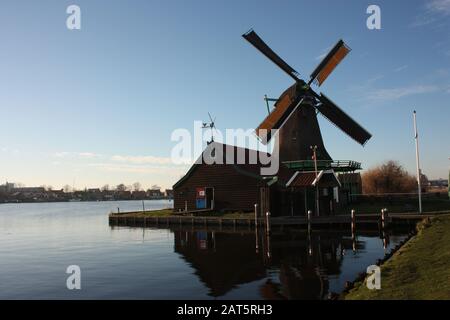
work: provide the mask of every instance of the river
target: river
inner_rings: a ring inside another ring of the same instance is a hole
[[[54,203],[0,204],[0,299],[324,299],[329,292],[341,292],[346,280],[352,280],[404,238],[404,233],[391,234],[385,246],[377,231],[358,234],[354,241],[348,232],[340,231],[314,232],[309,238],[306,232],[292,232],[288,230],[282,235],[275,235],[269,239],[260,234],[257,238],[251,230],[235,232],[215,232],[193,231],[188,227],[184,230],[119,227],[111,227],[108,222],[108,214],[112,211],[142,210],[142,201],[112,201],[108,202],[76,202]],[[78,265],[81,271],[81,290],[69,290],[65,284],[69,275],[65,272],[69,265]],[[156,209],[169,207],[173,204],[167,200],[145,200],[145,209]]]

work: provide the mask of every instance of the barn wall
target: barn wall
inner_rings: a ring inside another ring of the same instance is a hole
[[[215,200],[215,208],[218,210],[254,211],[254,204],[259,202],[259,180],[255,178],[247,176],[237,172],[232,165],[215,164],[213,165],[199,165],[190,176],[179,186],[174,189],[174,207],[175,211],[184,210],[185,206],[185,201],[187,201],[188,210],[196,210],[196,187],[210,187],[214,188]]]

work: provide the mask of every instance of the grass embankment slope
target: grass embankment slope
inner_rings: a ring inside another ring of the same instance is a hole
[[[419,300],[450,299],[450,215],[443,215],[435,217],[428,221],[421,222],[418,226],[418,234],[412,238],[402,247],[387,261],[381,267],[381,290],[369,290],[364,283],[359,283],[343,298],[348,299],[376,299],[380,300],[387,299],[415,299]]]
[[[360,203],[355,203],[351,205],[340,210],[340,214],[349,214],[352,209],[355,209],[356,213],[380,213],[382,208],[387,208],[388,212],[395,213],[418,212],[418,205],[417,200],[389,201],[373,201],[367,200]],[[450,213],[450,199],[446,198],[440,199],[423,199],[422,204],[423,212],[437,212],[441,211],[444,212],[446,211]]]

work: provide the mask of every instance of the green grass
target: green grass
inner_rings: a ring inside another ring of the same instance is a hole
[[[214,213],[205,214],[201,216],[214,217],[229,218],[238,219],[242,218],[243,219],[254,219],[255,217],[255,213],[253,212],[212,212]]]
[[[340,214],[348,214],[353,209],[355,209],[356,213],[380,213],[382,208],[387,208],[389,212],[393,213],[418,212],[418,205],[417,200],[404,200],[402,201],[379,201],[358,203],[352,204],[347,207],[340,210]],[[450,199],[423,199],[422,204],[423,212],[427,212],[446,211],[450,212]]]
[[[155,210],[142,212],[144,211],[128,212],[121,213],[118,215],[125,217],[159,217],[172,216],[176,215],[180,216],[180,213],[174,213],[172,209],[168,208],[168,209]],[[252,212],[206,212],[204,213],[198,213],[194,215],[197,217],[210,217],[231,218],[236,219],[243,218],[247,219],[249,218],[254,219],[254,213]],[[117,215],[117,213],[113,213],[113,215]]]
[[[130,212],[126,212],[118,214],[117,213],[113,213],[113,215],[117,215],[127,217],[157,217],[168,216],[173,215],[173,211],[170,207],[166,209],[147,211],[143,212],[143,211]]]
[[[401,248],[386,262],[381,267],[381,290],[369,290],[364,283],[357,283],[354,288],[343,299],[361,300],[374,299],[378,300],[397,299],[419,300],[450,299],[450,215],[441,215],[420,223],[418,227],[418,234],[411,239]]]

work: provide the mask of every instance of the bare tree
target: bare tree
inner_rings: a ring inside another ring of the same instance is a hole
[[[141,184],[139,182],[135,182],[134,184],[133,182],[132,188],[133,186],[133,191],[140,191],[141,189]]]
[[[126,188],[125,184],[122,183],[118,185],[117,184],[116,189],[117,191],[122,192],[127,190],[127,186]]]
[[[72,187],[69,185],[67,184],[63,186],[63,191],[66,193],[70,193],[72,191]]]
[[[416,185],[415,177],[409,174],[397,161],[389,160],[389,161],[368,170],[362,174],[362,180],[363,192],[367,194],[397,193],[403,193],[414,192]]]
[[[109,184],[105,184],[101,189],[103,191],[109,191],[110,187]]]

